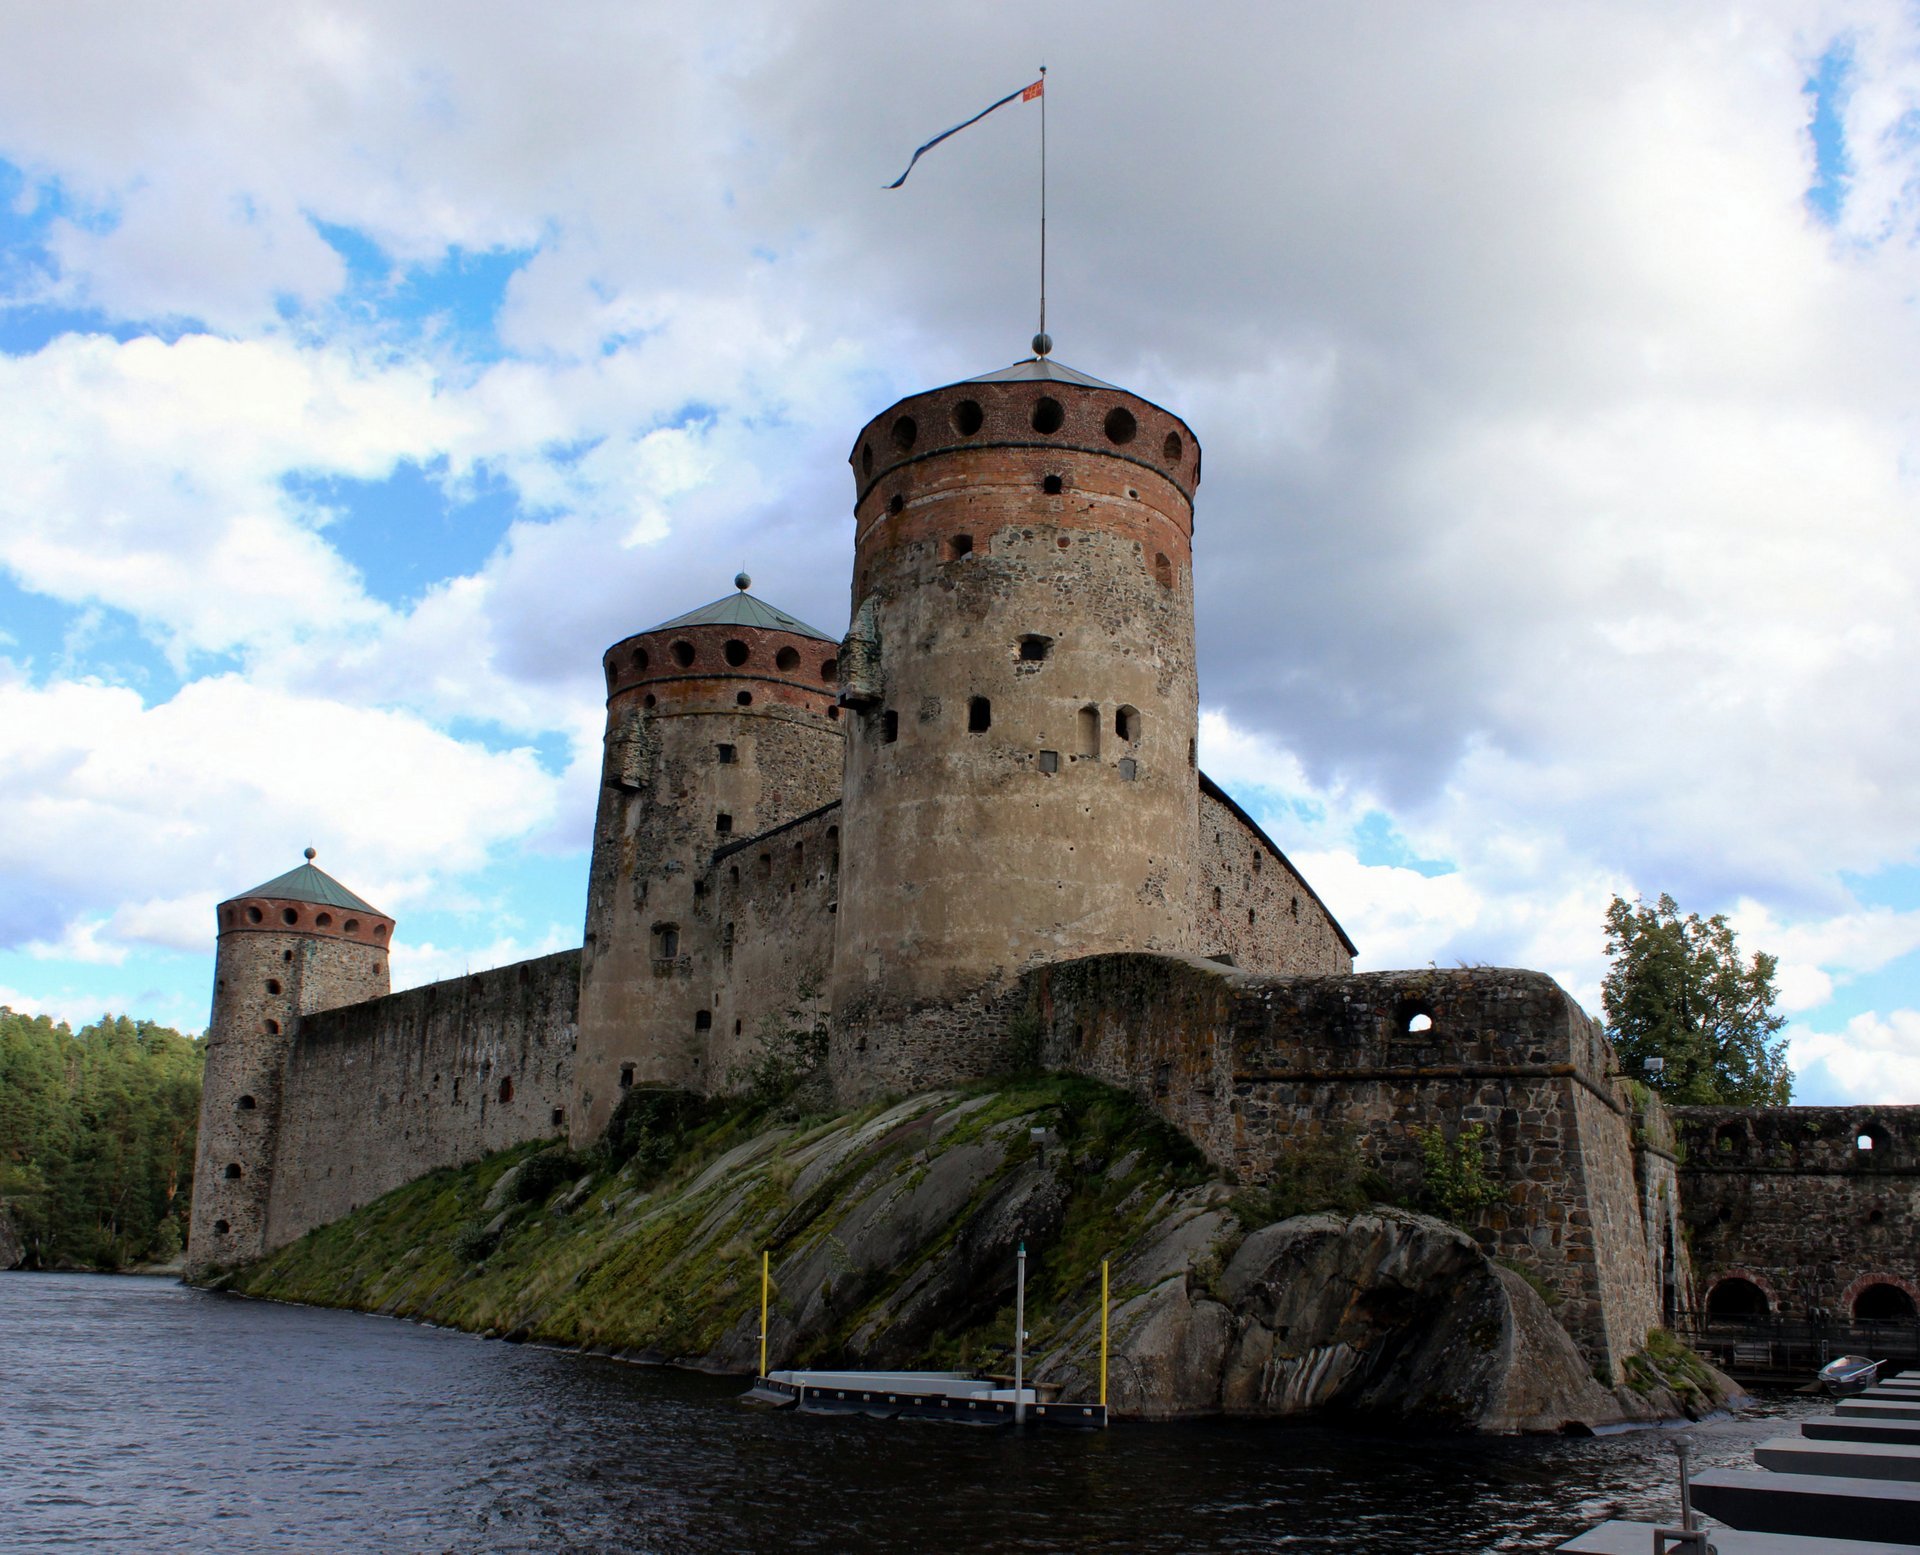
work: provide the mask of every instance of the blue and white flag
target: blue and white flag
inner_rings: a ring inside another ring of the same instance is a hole
[[[942,142],[982,119],[1000,107],[1017,99],[1023,102],[1031,101],[1043,96],[1044,76],[1039,80],[1004,97],[962,123],[953,127],[921,146],[914,152],[906,170],[892,183],[884,187],[888,189],[896,189],[902,186],[921,156]]]

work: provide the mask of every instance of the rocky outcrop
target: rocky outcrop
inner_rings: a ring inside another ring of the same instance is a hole
[[[0,1270],[12,1270],[25,1262],[26,1248],[14,1224],[8,1207],[4,1201],[0,1201]]]
[[[1721,1401],[1721,1386],[1682,1351],[1661,1360],[1699,1369],[1680,1398],[1651,1359],[1626,1390],[1607,1389],[1527,1280],[1490,1262],[1466,1233],[1428,1217],[1386,1207],[1245,1226],[1250,1203],[1213,1178],[1192,1150],[1138,1105],[1089,1080],[1053,1079],[992,1094],[933,1093],[822,1124],[722,1124],[688,1141],[662,1177],[641,1163],[553,1161],[522,1151],[402,1190],[235,1276],[236,1290],[366,1308],[524,1338],[738,1373],[758,1367],[760,1253],[771,1269],[768,1351],[773,1366],[1009,1369],[1016,1248],[1028,1247],[1029,1373],[1077,1398],[1098,1391],[1100,1261],[1112,1261],[1111,1403],[1117,1414],[1147,1418],[1218,1414],[1279,1416],[1328,1411],[1486,1431],[1554,1431],[1687,1413]]]

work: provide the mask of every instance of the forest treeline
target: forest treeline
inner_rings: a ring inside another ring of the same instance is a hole
[[[28,1267],[120,1268],[174,1257],[184,1246],[204,1061],[203,1043],[151,1022],[111,1016],[78,1029],[0,1006],[0,1195],[25,1247]]]

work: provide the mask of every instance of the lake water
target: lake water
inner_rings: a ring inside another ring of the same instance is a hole
[[[430,1552],[1055,1551],[1388,1552],[1541,1551],[1604,1516],[1676,1517],[1672,1432],[1643,1431],[1582,1440],[1409,1436],[1290,1424],[1221,1423],[1117,1427],[1105,1433],[1013,1432],[760,1412],[735,1404],[741,1383],[499,1343],[391,1320],[203,1294],[160,1279],[0,1274],[0,1551]],[[1749,1463],[1752,1445],[1816,1402],[1787,1395],[1747,1417],[1690,1428],[1699,1465]]]

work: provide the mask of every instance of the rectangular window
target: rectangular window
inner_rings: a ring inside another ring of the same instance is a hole
[[[699,1032],[705,1032],[711,1030],[712,1018],[710,1010],[697,1010],[695,1017],[695,1029]]]
[[[894,743],[898,740],[899,720],[897,711],[889,709],[883,713],[882,722],[882,733],[883,743]]]
[[[717,744],[717,759],[719,764],[728,765],[735,763],[737,754],[735,745],[725,743]]]
[[[1059,752],[1051,750],[1043,750],[1038,753],[1038,768],[1043,773],[1057,773],[1059,769]]]
[[[620,1070],[619,1087],[624,1090],[632,1088],[634,1082],[635,1066],[631,1063],[623,1063]]]
[[[1138,776],[1138,764],[1133,758],[1123,758],[1118,763],[1118,770],[1120,778],[1125,781],[1135,781]]]
[[[733,821],[730,814],[722,812],[716,815],[715,828],[718,835],[726,836],[731,833]]]
[[[968,713],[968,731],[972,733],[986,732],[991,726],[991,701],[985,697],[975,696],[970,699]]]

